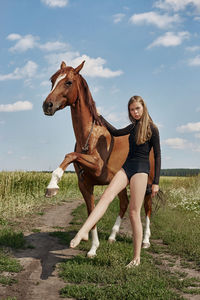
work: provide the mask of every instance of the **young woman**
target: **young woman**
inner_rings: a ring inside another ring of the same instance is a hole
[[[130,192],[129,213],[133,235],[134,252],[133,259],[127,266],[128,268],[140,265],[140,257],[142,241],[142,226],[140,213],[147,186],[148,175],[150,170],[149,157],[149,152],[153,146],[155,161],[155,174],[152,186],[152,197],[154,197],[159,190],[159,181],[161,162],[159,133],[157,128],[150,117],[144,100],[139,96],[134,96],[129,100],[128,107],[129,118],[132,123],[125,128],[117,130],[111,125],[101,116],[102,121],[109,131],[114,136],[120,136],[129,134],[129,153],[127,158],[121,169],[117,172],[103,194],[95,208],[89,216],[75,237],[70,243],[70,247],[74,248],[79,244],[81,240],[88,240],[88,233],[104,214],[110,204],[117,194],[129,184],[130,184]]]

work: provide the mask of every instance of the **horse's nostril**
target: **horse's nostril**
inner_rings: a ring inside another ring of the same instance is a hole
[[[53,103],[52,102],[48,102],[48,106],[49,108],[53,107]]]

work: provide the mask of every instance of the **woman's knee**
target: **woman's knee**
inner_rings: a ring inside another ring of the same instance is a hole
[[[139,210],[135,208],[130,208],[129,211],[129,217],[132,219],[138,219],[136,220],[140,219],[140,210]]]

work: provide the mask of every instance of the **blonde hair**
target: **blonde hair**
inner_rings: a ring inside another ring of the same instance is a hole
[[[132,123],[135,123],[136,121],[132,116],[130,112],[130,105],[135,102],[135,103],[138,102],[143,106],[143,113],[141,118],[139,121],[138,128],[136,134],[136,144],[139,145],[144,143],[151,138],[152,134],[150,124],[153,124],[153,122],[148,112],[147,107],[142,97],[138,96],[135,96],[131,97],[128,103],[128,110],[129,118]]]

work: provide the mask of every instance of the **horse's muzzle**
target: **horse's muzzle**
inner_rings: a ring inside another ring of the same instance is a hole
[[[43,106],[43,110],[45,115],[47,115],[52,116],[55,112],[53,108],[53,103],[52,102],[48,102],[44,101]]]

